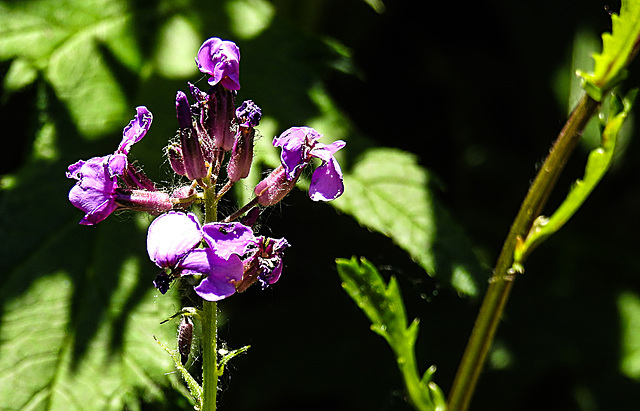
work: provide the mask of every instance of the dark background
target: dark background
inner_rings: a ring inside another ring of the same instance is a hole
[[[558,93],[558,73],[569,79],[572,44],[577,31],[586,30],[595,35],[610,29],[611,21],[605,6],[617,11],[618,2],[586,1],[479,1],[468,4],[436,2],[417,9],[415,2],[385,1],[386,10],[379,15],[363,1],[270,1],[277,11],[273,24],[261,37],[240,44],[244,66],[258,65],[263,57],[291,63],[281,75],[304,75],[304,64],[324,64],[314,58],[315,39],[335,38],[351,50],[356,74],[324,69],[321,79],[345,115],[353,122],[355,133],[369,144],[399,148],[418,155],[420,163],[435,174],[443,187],[440,197],[490,266],[495,260],[522,198],[551,144],[567,117],[567,97]],[[410,318],[421,318],[418,357],[422,371],[432,364],[438,365],[435,380],[447,394],[481,300],[459,297],[451,288],[432,279],[389,239],[360,227],[349,215],[338,215],[331,207],[310,202],[299,190],[269,214],[264,224],[275,235],[285,235],[293,247],[287,251],[285,272],[277,285],[263,292],[255,287],[218,305],[223,313],[220,336],[233,349],[250,343],[250,351],[232,361],[223,380],[220,410],[332,409],[409,410],[402,398],[402,382],[386,342],[369,330],[367,320],[342,290],[333,259],[363,256],[374,262],[385,275],[399,278]],[[487,366],[470,409],[481,410],[554,410],[635,409],[640,398],[637,382],[619,373],[621,322],[615,298],[624,290],[640,292],[637,231],[640,194],[637,183],[640,148],[633,137],[616,164],[575,217],[534,253],[516,284],[495,341],[510,357],[505,366]],[[28,90],[4,100],[1,115],[6,134],[14,126],[18,147],[4,150],[6,173],[18,169],[26,160],[30,144],[29,113],[21,108],[33,103],[34,94]],[[259,75],[247,74],[242,88],[273,115],[297,125],[314,115],[313,108],[278,102],[281,84],[262,84]],[[588,148],[579,146],[549,204],[560,202],[571,181],[581,176]],[[233,36],[215,6],[196,3],[212,36]],[[278,42],[309,42],[308,54],[280,55]],[[632,65],[626,85],[638,85],[637,64]],[[154,1],[136,2],[137,7],[154,7]],[[161,86],[170,91],[183,86],[176,83]],[[144,409],[159,409],[162,404],[145,404]],[[168,391],[171,402],[182,403]],[[170,100],[176,91],[166,92]]]

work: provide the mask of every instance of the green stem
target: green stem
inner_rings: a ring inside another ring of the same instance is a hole
[[[463,411],[467,409],[473,395],[477,381],[481,372],[517,273],[513,267],[513,258],[517,240],[525,238],[533,222],[540,214],[563,168],[580,138],[582,132],[589,120],[595,114],[599,103],[585,94],[578,103],[560,133],[550,152],[530,188],[512,225],[496,264],[491,280],[452,386],[448,400],[448,411]]]
[[[217,385],[219,375],[217,361],[217,303],[204,300],[202,312],[202,353],[203,357],[202,368],[203,375],[202,379],[203,397],[202,411],[216,411]],[[217,220],[217,205],[218,199],[215,192],[215,185],[204,190],[205,223],[213,222]]]
[[[244,214],[249,210],[258,204],[258,197],[254,197],[251,201],[229,216],[222,221],[225,222],[230,222],[236,219]]]
[[[418,411],[433,410],[433,404],[428,394],[428,389],[421,384],[414,350],[412,349],[405,353],[400,353],[396,352],[397,363],[403,377],[410,401]],[[397,347],[403,344],[395,344],[391,347]]]
[[[202,365],[203,375],[202,383],[203,393],[203,411],[216,411],[217,386],[218,378],[217,353],[217,303],[205,300],[203,303],[202,320],[203,350],[203,361]]]

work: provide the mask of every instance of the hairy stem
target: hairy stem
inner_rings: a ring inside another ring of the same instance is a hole
[[[227,223],[232,221],[236,219],[244,214],[249,210],[258,204],[258,197],[255,197],[248,203],[235,212],[224,219],[223,222]]]
[[[216,411],[217,386],[218,378],[217,353],[217,303],[205,300],[203,303],[202,317],[203,357],[202,367],[203,377],[202,381],[203,395],[203,411]]]
[[[496,264],[492,277],[451,389],[448,400],[448,411],[463,411],[467,409],[473,395],[477,381],[481,372],[517,273],[512,267],[514,252],[518,238],[525,238],[533,222],[540,214],[563,168],[579,140],[586,125],[598,108],[598,103],[585,94],[577,104],[559,135],[530,188],[512,225]]]
[[[203,397],[202,411],[216,411],[216,406],[218,374],[217,355],[217,302],[203,300],[202,319],[202,352],[203,356],[202,367],[203,377],[202,381]],[[218,199],[215,192],[215,186],[204,190],[205,215],[204,219],[205,223],[213,222],[217,220],[217,205]]]

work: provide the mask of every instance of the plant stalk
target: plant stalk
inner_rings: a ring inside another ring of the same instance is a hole
[[[592,116],[596,113],[599,103],[585,93],[576,106],[558,136],[548,156],[540,169],[527,194],[512,225],[499,256],[473,329],[456,375],[453,382],[447,402],[449,411],[463,411],[467,409],[473,394],[511,290],[517,273],[513,268],[513,257],[517,241],[526,237],[535,219],[540,215],[559,176],[571,154],[579,141],[583,130]]]
[[[205,300],[203,303],[202,315],[203,355],[202,369],[203,375],[202,381],[203,397],[203,411],[216,411],[217,386],[218,378],[217,353],[217,303]]]
[[[202,356],[202,390],[203,394],[202,405],[202,411],[215,411],[216,409],[218,375],[217,354],[217,302],[203,300],[202,317]],[[215,185],[204,190],[204,203],[205,215],[204,219],[205,223],[213,222],[217,220],[217,205],[218,199],[215,192]]]

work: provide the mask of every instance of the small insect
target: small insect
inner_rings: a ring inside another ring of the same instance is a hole
[[[193,336],[193,323],[189,316],[184,316],[183,314],[180,324],[178,328],[178,350],[181,356],[181,362],[184,366],[187,363],[191,349]]]

